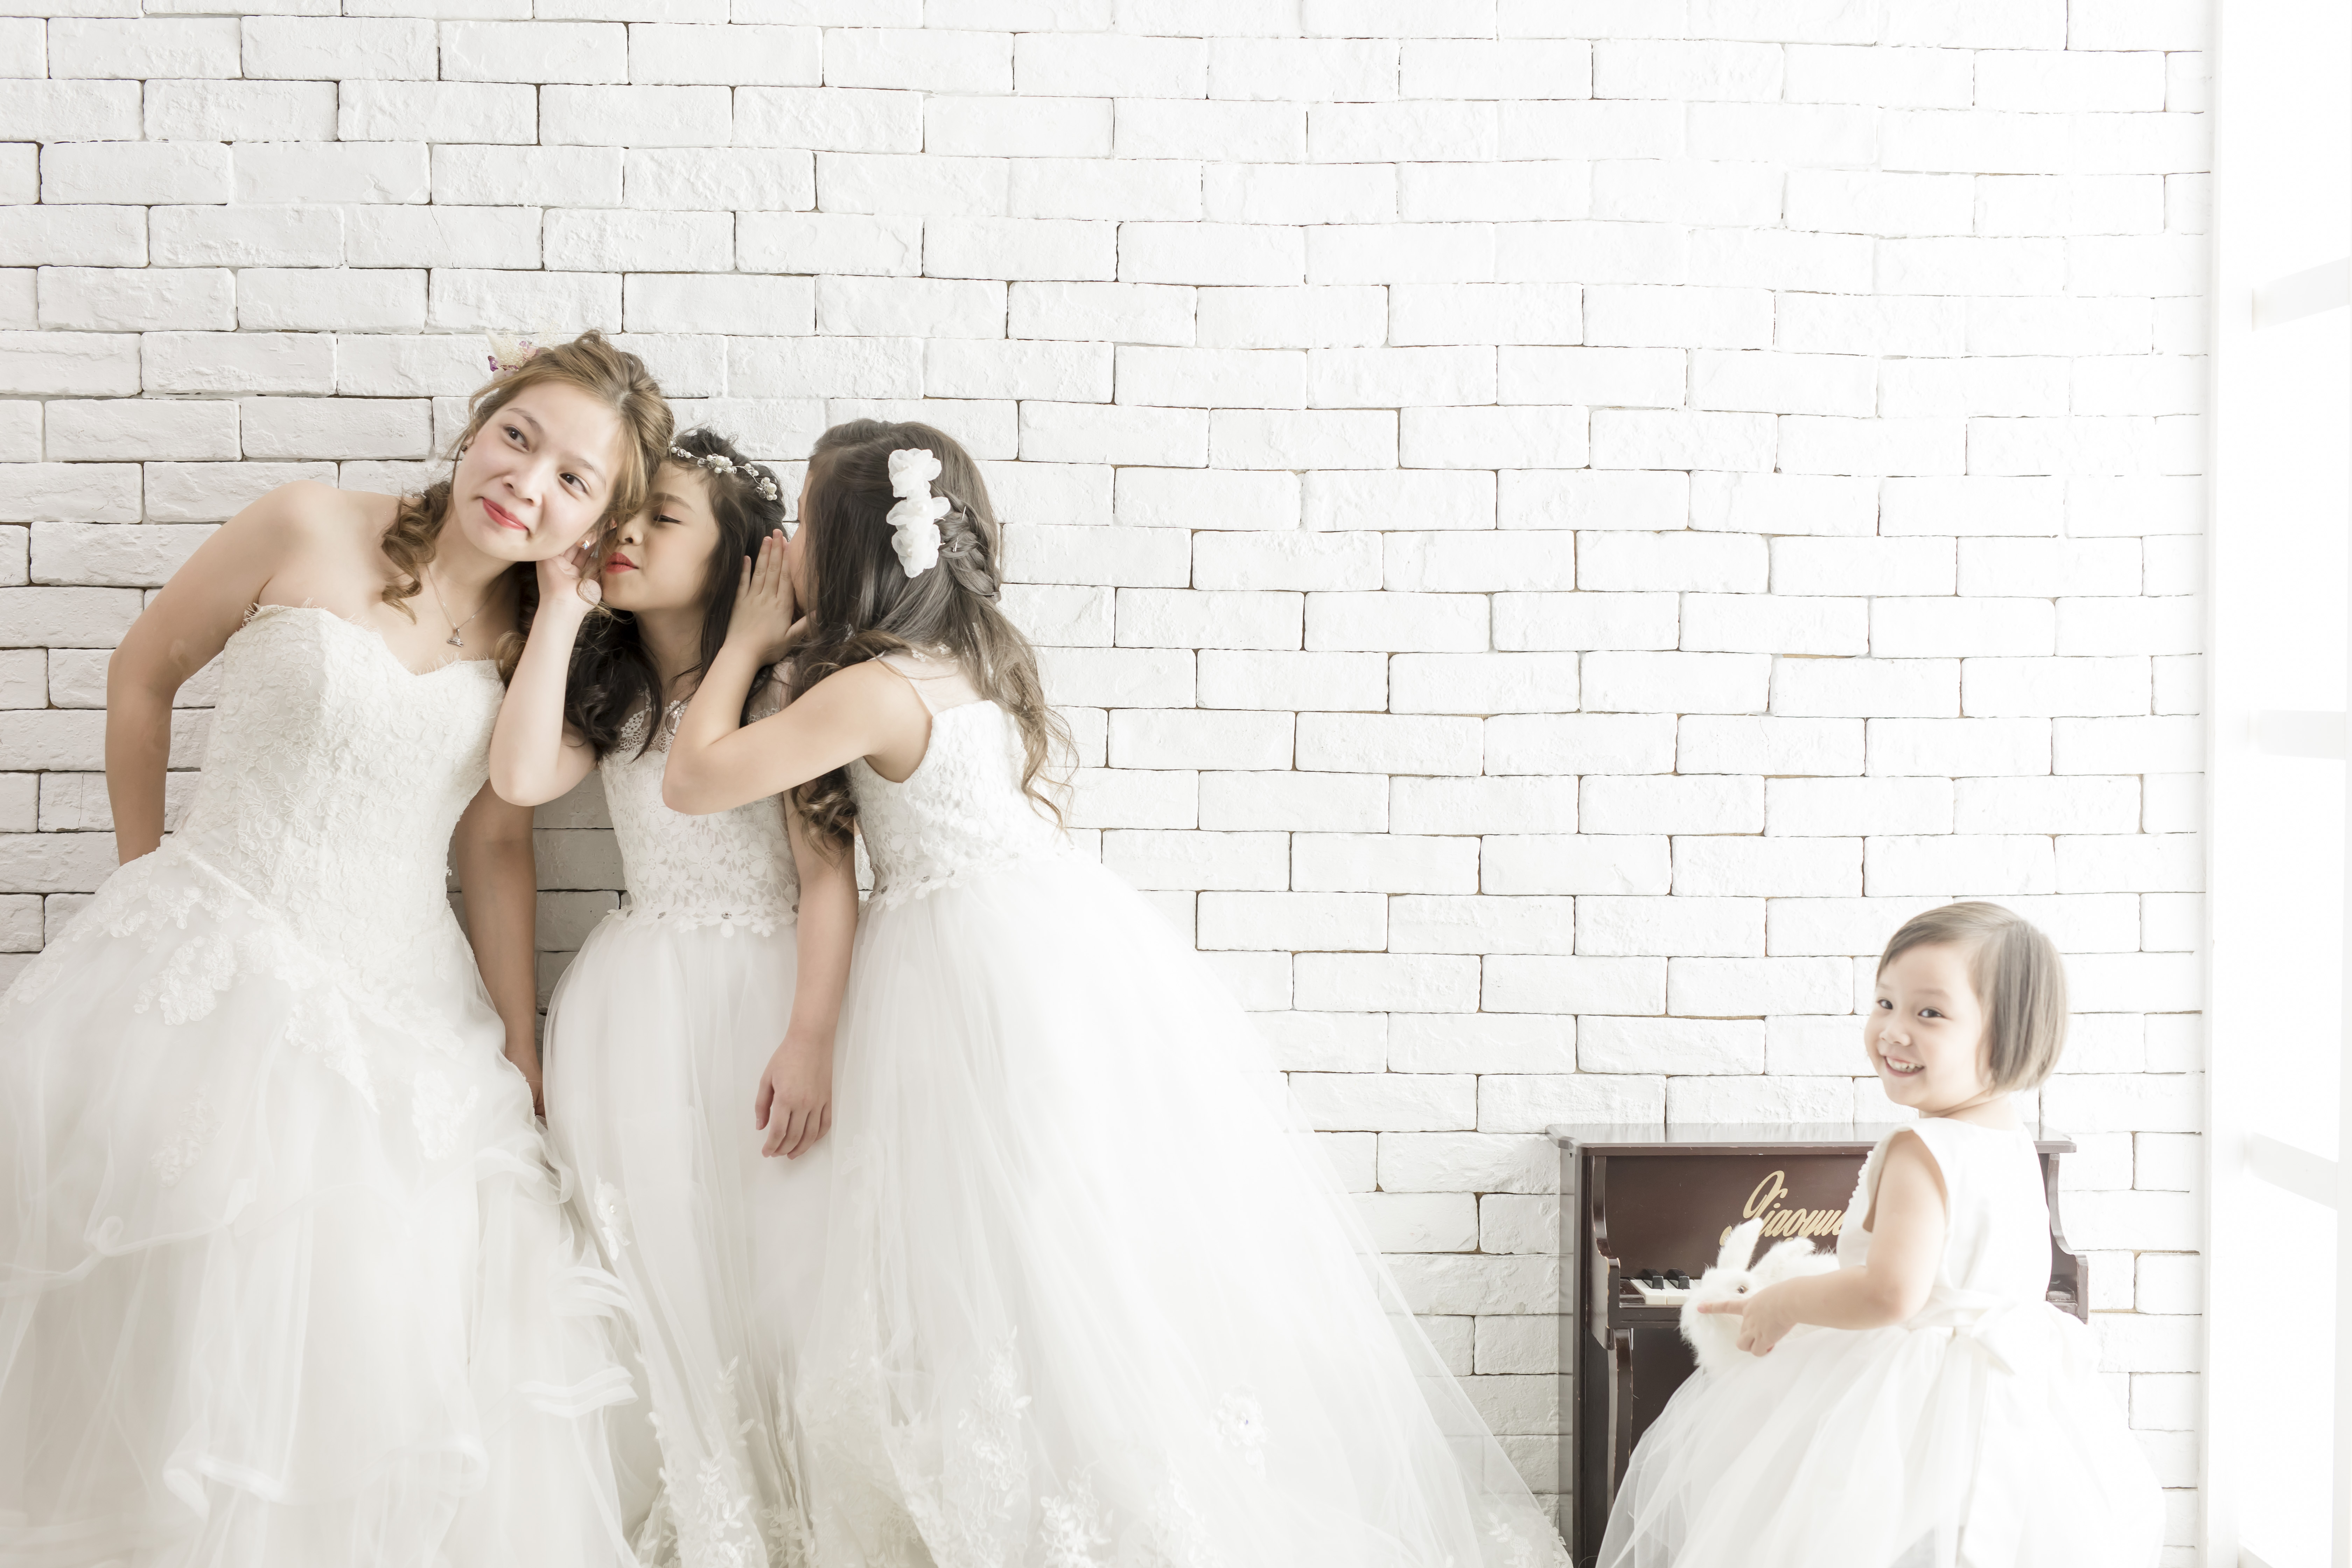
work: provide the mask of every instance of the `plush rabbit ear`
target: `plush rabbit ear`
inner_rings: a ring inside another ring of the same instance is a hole
[[[1750,1219],[1733,1228],[1722,1245],[1717,1267],[1727,1271],[1743,1271],[1748,1267],[1756,1247],[1761,1237],[1763,1221],[1759,1217]]]

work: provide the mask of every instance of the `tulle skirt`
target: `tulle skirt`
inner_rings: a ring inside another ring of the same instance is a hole
[[[1599,1560],[1601,1568],[2152,1568],[2160,1552],[2163,1508],[2152,1473],[2096,1373],[2095,1346],[2087,1329],[2054,1307],[2020,1302],[1956,1326],[1795,1331],[1769,1354],[1724,1373],[1696,1373],[1674,1394],[1633,1454]]]
[[[574,1179],[582,1213],[627,1292],[632,1346],[647,1401],[614,1415],[625,1516],[645,1563],[800,1567],[807,1562],[807,1525],[790,1415],[792,1357],[812,1311],[821,1262],[831,1140],[792,1160],[762,1157],[754,1119],[755,1087],[788,1022],[795,973],[794,929],[679,924],[623,912],[596,926],[561,980],[549,1009],[547,1080],[551,1139]]]
[[[821,1301],[799,1392],[820,1558],[830,1568],[1226,1563],[1238,1568],[1533,1568],[1566,1561],[1557,1535],[1402,1303],[1321,1152],[1286,1109],[1280,1082],[1244,1016],[1204,965],[1150,905],[1097,865],[1041,855],[896,902],[877,898],[863,921],[841,1032],[832,1210]]]
[[[377,984],[313,951],[278,914],[186,853],[169,847],[122,868],[0,1004],[0,1559],[18,1568],[573,1568],[625,1562],[602,1415],[633,1393],[608,1344],[619,1288],[583,1248],[460,932],[450,921],[409,952],[376,955]]]

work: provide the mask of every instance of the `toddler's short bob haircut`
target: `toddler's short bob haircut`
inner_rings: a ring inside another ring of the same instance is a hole
[[[1904,924],[1890,940],[1877,963],[1879,973],[1903,952],[1923,945],[1951,942],[1969,952],[1971,984],[1986,1014],[1987,1077],[1995,1090],[2028,1090],[2039,1086],[2055,1068],[2063,1050],[2068,1024],[2067,985],[2063,962],[2051,939],[2028,921],[1997,903],[1970,901],[1949,904],[1917,915]]]

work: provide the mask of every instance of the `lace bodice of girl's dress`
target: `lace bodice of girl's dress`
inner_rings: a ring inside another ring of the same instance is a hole
[[[909,679],[932,716],[925,756],[905,781],[893,784],[859,758],[848,769],[863,837],[876,875],[869,908],[885,908],[982,870],[1034,855],[1063,852],[1067,845],[1056,825],[1020,786],[1024,750],[1017,724],[1003,709],[979,695],[961,670],[949,659],[898,652],[880,660]]]
[[[2050,1222],[2042,1169],[2032,1137],[2022,1131],[1996,1129],[1934,1116],[1906,1125],[1925,1142],[1940,1172],[1947,1196],[1947,1237],[1933,1290],[1913,1326],[1937,1325],[2005,1303],[2036,1303],[2044,1301],[2051,1274]],[[1892,1134],[1878,1143],[1866,1160],[1836,1248],[1841,1267],[1858,1268],[1867,1261],[1873,1233],[1863,1228]]]
[[[742,925],[765,935],[793,918],[797,891],[782,796],[768,796],[718,813],[689,816],[668,807],[662,799],[662,779],[669,741],[686,704],[672,702],[650,747],[643,745],[649,711],[640,708],[624,725],[619,742],[600,763],[607,805],[623,856],[629,900],[624,919],[661,921],[682,930],[714,925],[729,931]],[[772,682],[753,698],[751,719],[769,717],[782,706],[781,697]]]
[[[454,927],[446,896],[446,848],[456,823],[487,779],[488,739],[504,690],[491,660],[452,660],[421,675],[408,669],[376,632],[321,607],[268,605],[257,607],[224,648],[221,689],[195,798],[168,852],[193,856],[283,916],[313,952],[371,973],[388,961],[413,958]]]

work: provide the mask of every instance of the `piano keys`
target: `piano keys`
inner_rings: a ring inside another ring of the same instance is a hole
[[[1678,1329],[1683,1288],[1713,1265],[1729,1229],[1749,1218],[1764,1217],[1764,1247],[1783,1237],[1811,1237],[1822,1250],[1833,1250],[1864,1157],[1893,1124],[1721,1125],[1559,1124],[1546,1130],[1561,1150],[1561,1398],[1568,1431],[1562,1447],[1560,1489],[1569,1498],[1564,1530],[1577,1568],[1595,1563],[1616,1491],[1636,1442],[1695,1366]],[[2052,1276],[2047,1300],[2087,1322],[2087,1263],[2065,1244],[2059,1219],[2058,1161],[2075,1145],[2054,1133],[2036,1140],[2051,1214]]]

